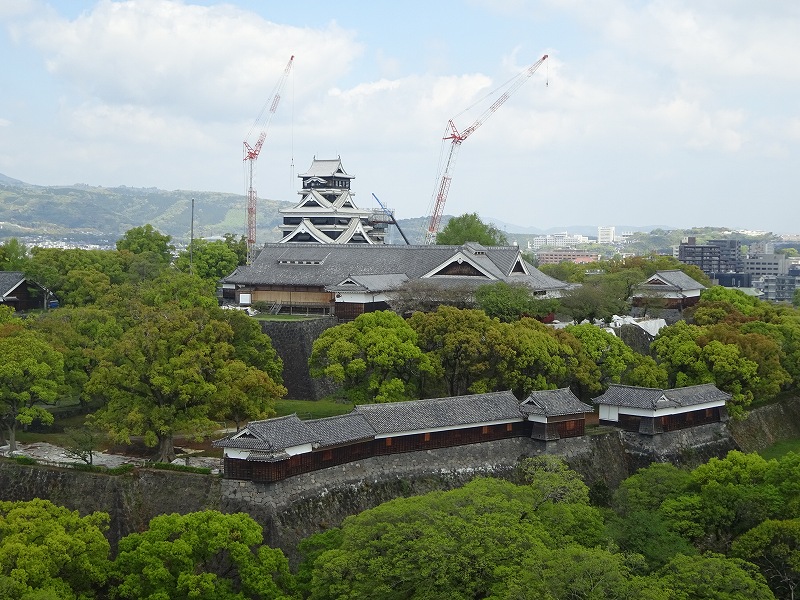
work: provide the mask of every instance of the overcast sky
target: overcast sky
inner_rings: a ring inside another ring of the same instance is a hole
[[[441,139],[449,119],[465,130],[496,97],[486,96],[547,53],[550,57],[460,148],[444,214],[472,213],[514,225],[542,228],[596,225],[718,226],[786,232],[800,232],[800,3],[795,0],[577,0],[231,1],[79,1],[0,0],[0,173],[36,185],[82,184],[246,193],[247,181],[242,155],[243,141],[254,143],[259,131],[248,134],[292,55],[296,56],[256,166],[256,187],[260,198],[296,201],[300,174],[308,169],[313,158],[341,158],[361,207],[375,206],[373,192],[402,219],[429,215],[442,153],[450,149]]]

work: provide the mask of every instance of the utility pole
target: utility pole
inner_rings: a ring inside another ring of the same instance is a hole
[[[190,237],[189,253],[190,255],[190,274],[193,274],[193,250],[194,228],[194,212],[195,200],[193,196],[191,199],[191,214]]]

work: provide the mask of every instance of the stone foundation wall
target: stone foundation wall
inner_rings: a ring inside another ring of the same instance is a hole
[[[514,477],[514,468],[520,458],[546,453],[562,456],[571,467],[580,473],[591,488],[612,490],[627,476],[657,460],[693,467],[739,447],[739,440],[758,441],[776,440],[779,436],[800,437],[800,399],[789,403],[755,411],[748,420],[731,426],[716,423],[649,437],[612,428],[600,428],[581,438],[569,438],[547,443],[526,438],[514,438],[458,447],[376,457],[294,477],[278,483],[262,484],[184,473],[138,469],[131,475],[114,476],[38,466],[24,466],[7,459],[0,460],[0,500],[26,500],[41,497],[85,514],[95,511],[106,511],[112,516],[109,537],[114,545],[125,534],[143,530],[155,515],[214,509],[226,512],[247,512],[264,527],[265,542],[281,549],[296,563],[296,544],[307,535],[339,525],[344,518],[394,498],[456,488],[477,476]]]
[[[322,380],[312,378],[309,373],[308,362],[312,351],[313,343],[323,331],[338,324],[334,317],[321,317],[319,318],[297,321],[262,321],[262,331],[271,338],[273,346],[283,362],[284,367],[283,376],[284,384],[288,391],[288,398],[311,400],[318,400],[332,393],[337,388]]]

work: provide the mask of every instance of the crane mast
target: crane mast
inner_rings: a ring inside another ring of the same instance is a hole
[[[257,139],[252,146],[246,139],[244,143],[244,160],[247,164],[248,178],[247,203],[247,264],[251,264],[255,257],[256,251],[257,192],[254,187],[254,168],[262,147],[267,135],[267,131],[272,117],[276,111],[280,100],[280,93],[292,67],[294,56],[292,55],[282,74],[273,92],[248,133],[248,138],[257,127],[261,129]]]
[[[516,90],[531,76],[532,76],[549,56],[545,54],[537,61],[532,64],[512,79],[506,90],[468,127],[459,131],[452,118],[449,121],[442,141],[450,140],[450,149],[433,198],[428,227],[425,233],[425,243],[429,245],[435,243],[448,193],[458,151],[463,141],[478,129],[491,115],[495,113]]]

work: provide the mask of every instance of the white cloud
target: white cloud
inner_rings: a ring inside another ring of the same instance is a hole
[[[202,118],[225,118],[236,112],[251,112],[263,103],[293,53],[298,56],[294,68],[303,72],[296,91],[300,95],[313,94],[331,84],[362,51],[353,40],[354,35],[332,23],[320,31],[273,23],[229,5],[203,7],[161,0],[114,2],[104,0],[72,21],[52,17],[33,22],[27,29],[31,42],[42,51],[52,74],[89,97],[108,104],[145,104],[173,114],[190,114]],[[336,69],[329,68],[332,56],[336,61]]]

